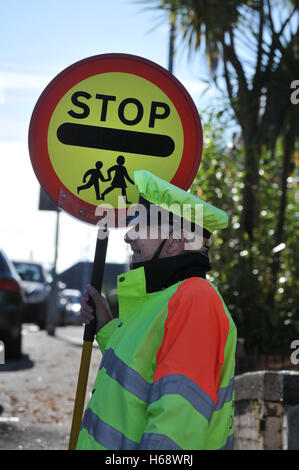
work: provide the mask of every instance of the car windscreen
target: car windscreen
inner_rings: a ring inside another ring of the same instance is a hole
[[[21,278],[22,280],[26,281],[39,282],[43,283],[44,281],[41,267],[37,265],[18,262],[14,262],[15,267],[17,272]]]
[[[81,297],[82,296],[68,295],[66,297],[69,302],[72,303],[80,303]]]

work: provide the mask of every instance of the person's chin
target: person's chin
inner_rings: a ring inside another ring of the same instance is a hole
[[[140,259],[140,256],[133,254],[132,258],[131,259],[131,265],[135,264],[133,263],[138,263]]]
[[[132,269],[132,266],[133,264],[143,262],[144,260],[143,256],[142,256],[139,254],[133,254],[131,260],[130,264],[131,268],[129,269]]]

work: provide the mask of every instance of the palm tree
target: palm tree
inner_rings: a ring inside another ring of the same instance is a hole
[[[281,52],[281,57],[279,62],[275,71],[271,72],[268,78],[269,83],[267,89],[267,110],[264,114],[269,118],[264,121],[264,140],[269,148],[272,149],[272,158],[275,158],[275,154],[276,144],[279,138],[282,140],[283,148],[283,156],[282,167],[280,175],[280,188],[281,192],[279,204],[279,209],[276,227],[273,239],[273,246],[279,246],[284,240],[287,199],[288,178],[291,173],[292,157],[295,151],[296,142],[299,143],[299,106],[294,105],[290,98],[290,86],[294,76],[299,77],[299,26],[296,33],[291,35],[289,42],[284,48],[280,46]],[[273,307],[274,301],[274,297],[277,287],[277,278],[280,267],[280,251],[274,253],[271,265],[271,286],[268,296],[268,304]]]
[[[240,233],[247,233],[252,241],[255,235],[255,229],[259,224],[258,208],[259,172],[262,149],[265,142],[266,131],[273,109],[270,105],[273,100],[271,89],[282,72],[282,57],[287,44],[291,41],[290,37],[298,11],[298,0],[285,0],[281,6],[273,0],[143,0],[143,2],[165,12],[169,15],[175,12],[177,27],[181,32],[183,41],[192,53],[203,47],[213,77],[223,75],[227,95],[236,119],[241,129],[245,153],[244,170],[243,208]],[[290,69],[288,80],[297,78]],[[280,23],[274,26],[274,8],[276,21]],[[263,99],[265,104],[261,106]]]

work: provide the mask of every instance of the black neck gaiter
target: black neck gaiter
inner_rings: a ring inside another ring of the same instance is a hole
[[[178,282],[191,277],[197,277],[206,278],[206,273],[211,270],[211,267],[208,254],[196,252],[191,252],[171,257],[159,259],[153,259],[148,261],[137,263],[133,263],[132,269],[136,269],[140,267],[144,267],[146,282],[146,289],[148,293],[155,292],[166,288]]]

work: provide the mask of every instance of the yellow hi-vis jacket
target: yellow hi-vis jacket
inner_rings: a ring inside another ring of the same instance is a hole
[[[204,278],[192,276],[160,290],[148,292],[144,268],[140,267],[118,277],[119,318],[112,320],[99,331],[96,338],[103,354],[92,395],[85,412],[76,449],[109,449],[114,450],[153,449],[157,450],[202,449],[232,449],[234,432],[234,378],[236,327],[216,287]]]

